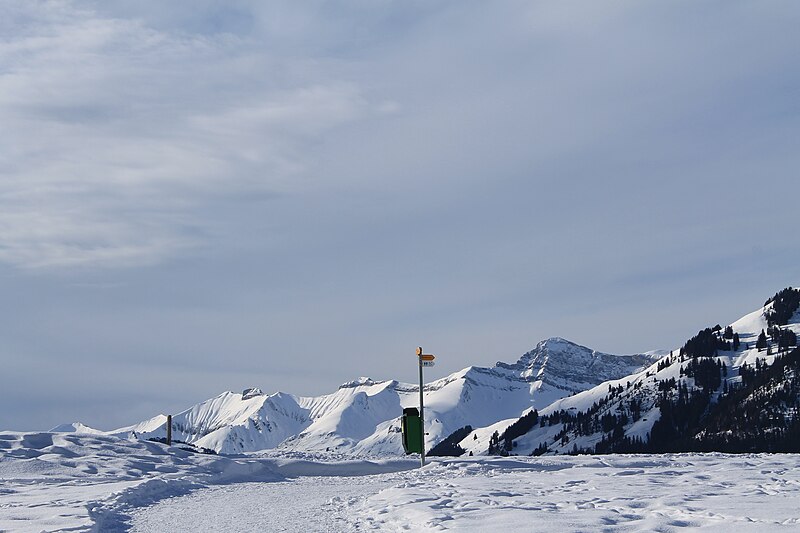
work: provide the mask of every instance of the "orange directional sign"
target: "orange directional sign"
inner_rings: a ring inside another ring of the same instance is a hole
[[[435,356],[431,354],[420,354],[420,356],[421,360],[426,361],[433,361],[435,358]]]

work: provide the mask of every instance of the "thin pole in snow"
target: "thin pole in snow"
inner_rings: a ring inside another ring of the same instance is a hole
[[[421,463],[421,467],[425,467],[425,439],[424,416],[423,387],[423,361],[422,357],[423,351],[420,346],[417,350],[419,370],[419,407],[421,431],[421,439],[422,443],[420,457]]]
[[[172,441],[172,415],[167,415],[166,430],[166,444],[171,447]]]

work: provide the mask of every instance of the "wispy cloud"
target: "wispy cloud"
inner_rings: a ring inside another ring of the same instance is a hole
[[[291,58],[274,57],[251,40],[226,33],[212,35],[153,29],[138,19],[117,19],[65,2],[18,2],[3,4],[7,38],[0,43],[0,110],[3,150],[0,162],[0,260],[22,267],[125,265],[156,262],[204,242],[214,222],[198,214],[218,195],[293,191],[308,159],[303,147],[327,131],[365,116],[372,107],[360,88],[351,82],[326,76]]]

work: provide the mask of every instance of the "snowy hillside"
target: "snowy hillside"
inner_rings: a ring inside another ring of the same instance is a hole
[[[538,419],[520,436],[503,439],[504,431],[518,419],[507,420],[476,430],[459,444],[464,450],[475,455],[487,453],[493,435],[500,440],[500,452],[514,454],[565,453],[584,451],[603,453],[647,451],[721,449],[734,451],[740,448],[781,451],[797,426],[797,362],[800,352],[795,348],[800,328],[797,290],[786,289],[767,302],[764,307],[745,316],[724,328],[718,326],[701,331],[681,348],[676,349],[656,363],[632,375],[612,380],[573,396],[559,399],[540,411]],[[746,430],[738,435],[733,428],[741,426],[764,429],[769,435],[759,437]]]
[[[418,386],[394,381],[375,381],[366,377],[344,384],[334,393],[317,397],[300,397],[285,393],[265,394],[258,389],[248,389],[241,393],[226,392],[173,416],[173,438],[224,453],[230,454],[277,448],[288,450],[319,452],[325,451],[367,455],[402,454],[399,417],[403,408],[418,405]],[[425,395],[427,443],[428,448],[465,425],[477,427],[487,426],[501,420],[517,417],[530,408],[543,408],[555,401],[609,380],[626,376],[650,364],[658,356],[651,354],[620,356],[600,353],[559,338],[544,340],[513,364],[499,362],[493,368],[470,367],[425,385]],[[147,421],[111,432],[115,435],[143,438],[165,437],[166,416],[160,415]]]

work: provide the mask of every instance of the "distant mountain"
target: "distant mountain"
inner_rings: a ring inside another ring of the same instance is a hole
[[[201,403],[173,416],[173,438],[224,453],[237,453],[278,448],[285,450],[322,451],[373,455],[402,453],[399,418],[403,408],[418,405],[418,386],[394,381],[375,381],[368,377],[342,384],[334,393],[316,397],[301,397],[285,393],[265,394],[258,389],[247,389],[241,393],[227,392]],[[490,368],[469,367],[424,386],[427,447],[432,446],[456,430],[465,426],[481,427],[519,416],[532,408],[542,408],[554,402],[607,381],[629,375],[652,363],[661,354],[655,353],[619,356],[601,353],[560,338],[544,340],[513,364],[499,363]],[[166,416],[160,415],[148,420],[110,433],[145,439],[165,437]]]
[[[93,435],[102,434],[105,432],[98,430],[94,429],[79,422],[63,424],[51,429],[50,432],[55,433],[65,433],[86,434]]]
[[[525,354],[515,363],[511,365],[499,362],[495,366],[494,371],[509,370],[514,375],[535,385],[541,396],[553,391],[552,396],[562,397],[588,389],[598,384],[630,374],[631,369],[638,369],[651,364],[665,354],[659,351],[633,355],[611,355],[595,351],[558,337],[554,337],[541,342],[531,351]],[[551,402],[540,402],[539,405],[546,405]]]
[[[653,365],[620,379],[614,379],[573,396],[560,399],[531,416],[506,420],[473,431],[456,445],[465,451],[474,454],[498,453],[505,454],[718,451],[738,452],[753,451],[800,451],[800,351],[797,347],[797,337],[800,332],[800,289],[787,288],[768,299],[763,307],[724,328],[719,325],[705,329]]]

